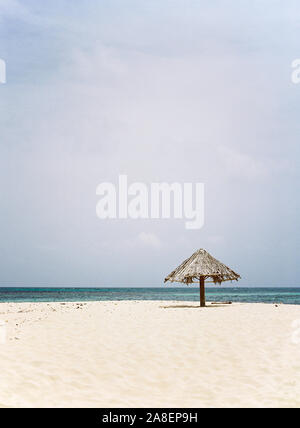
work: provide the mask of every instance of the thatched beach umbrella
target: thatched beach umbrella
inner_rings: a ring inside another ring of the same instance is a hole
[[[205,307],[205,280],[212,279],[208,282],[218,283],[240,279],[240,275],[239,275],[228,267],[213,257],[204,249],[200,249],[193,254],[190,258],[186,260],[170,274],[166,277],[164,282],[170,281],[171,282],[179,282],[189,284],[199,281],[200,283],[200,306]]]

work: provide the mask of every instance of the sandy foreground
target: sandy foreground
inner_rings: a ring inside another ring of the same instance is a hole
[[[7,341],[0,345],[0,407],[161,407],[300,407],[300,306],[255,304],[240,304],[213,306],[200,309],[195,303],[181,302],[90,302],[86,303],[0,303],[0,320],[6,323]]]

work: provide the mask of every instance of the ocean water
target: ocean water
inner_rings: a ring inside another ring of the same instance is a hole
[[[164,287],[160,288],[0,288],[0,302],[46,302],[55,301],[64,302],[87,301],[141,300],[163,300],[186,301],[199,301],[199,288],[183,286],[179,288]],[[294,304],[300,305],[300,288],[259,288],[219,287],[206,287],[206,300],[221,302],[227,301],[238,302],[251,302]]]

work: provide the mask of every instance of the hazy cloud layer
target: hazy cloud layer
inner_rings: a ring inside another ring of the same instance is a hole
[[[204,247],[242,274],[244,285],[298,285],[299,265],[298,211],[299,207],[299,121],[300,87],[290,83],[291,61],[300,55],[298,46],[300,17],[296,1],[222,1],[84,1],[51,0],[42,3],[36,0],[0,0],[0,57],[7,61],[7,84],[0,86],[0,126],[1,240],[0,285],[146,286],[162,284],[164,276],[197,248]],[[186,231],[182,220],[122,220],[100,221],[96,216],[96,187],[102,180],[117,183],[119,174],[126,174],[131,182],[204,182],[206,191],[205,227],[198,231]]]

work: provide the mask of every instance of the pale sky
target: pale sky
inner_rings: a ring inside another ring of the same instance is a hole
[[[170,271],[199,248],[204,248],[242,275],[241,286],[300,286],[299,178],[300,86],[291,83],[291,62],[300,56],[300,6],[298,0],[150,0],[0,0],[0,56],[7,64],[7,84],[0,84],[0,190],[1,194],[0,245],[0,286],[159,286]],[[96,188],[101,181],[116,183],[120,174],[126,174],[130,182],[200,182],[205,184],[205,224],[201,230],[185,230],[183,220],[99,220],[96,215]]]

